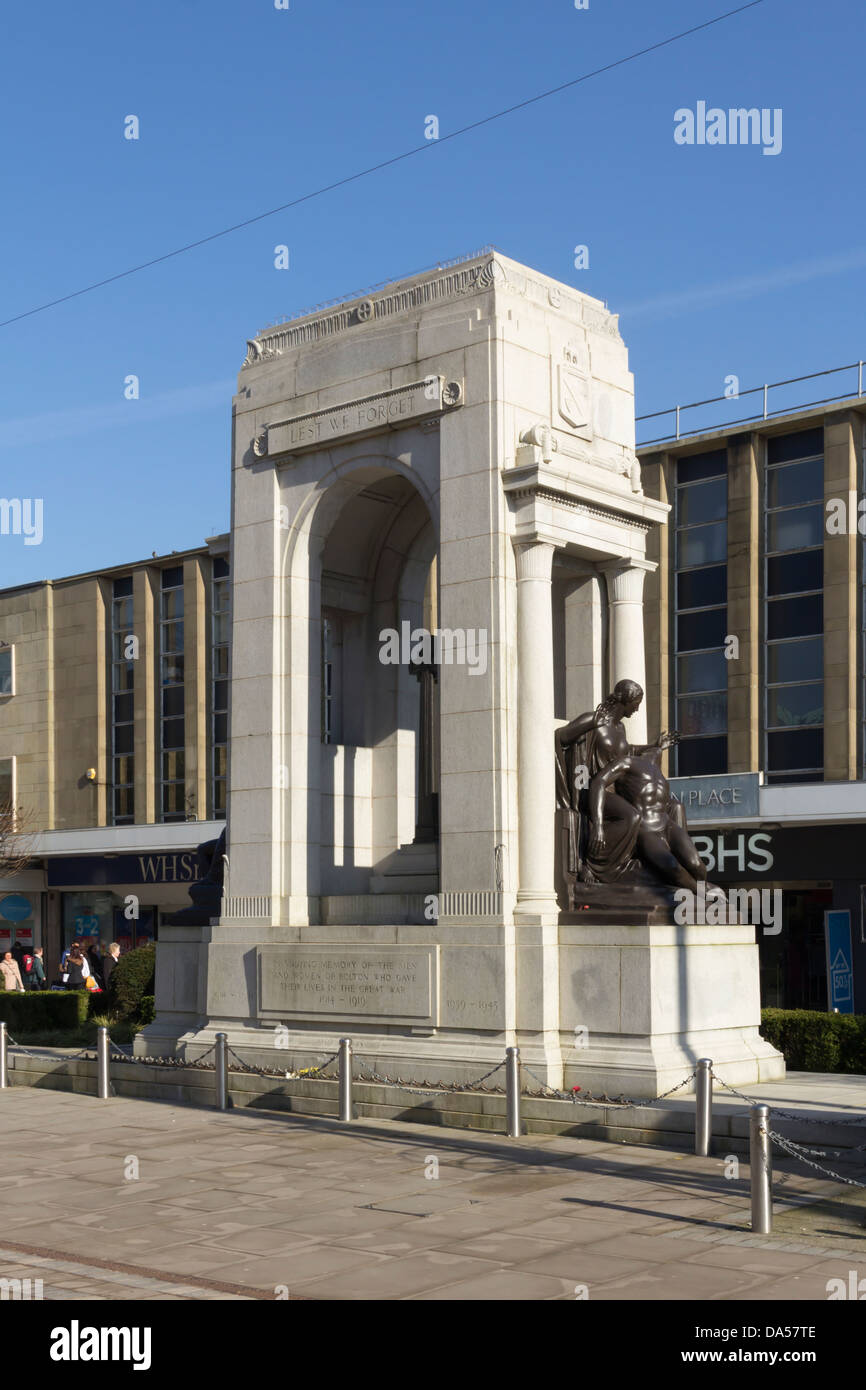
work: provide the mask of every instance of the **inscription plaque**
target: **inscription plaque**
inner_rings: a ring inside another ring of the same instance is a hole
[[[445,382],[441,376],[431,376],[421,381],[398,387],[364,398],[265,425],[254,441],[253,452],[259,458],[296,454],[354,435],[380,431],[384,428],[398,428],[414,419],[422,419],[454,408],[462,402],[462,385],[458,382]]]
[[[315,1019],[360,1017],[372,1022],[436,1023],[438,1011],[438,947],[399,948],[284,944],[258,947],[259,1012],[263,1017]]]

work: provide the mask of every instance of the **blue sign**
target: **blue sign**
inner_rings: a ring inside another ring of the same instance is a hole
[[[853,964],[850,915],[850,910],[828,910],[824,915],[827,969],[828,1010],[852,1015],[854,1011],[853,984]]]
[[[0,915],[7,920],[15,922],[25,920],[33,916],[33,908],[31,903],[25,896],[12,894],[5,897],[0,902]]]

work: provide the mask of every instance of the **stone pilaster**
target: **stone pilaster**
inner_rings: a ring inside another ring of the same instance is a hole
[[[738,654],[727,662],[728,690],[728,770],[732,773],[756,772],[761,768],[760,709],[761,680],[760,659],[761,558],[759,470],[763,443],[759,434],[736,435],[728,444],[727,612],[727,634],[737,638]]]
[[[824,485],[825,505],[831,498],[845,501],[848,526],[846,534],[824,536],[824,777],[826,781],[853,780],[857,775],[857,656],[858,634],[857,609],[857,549],[859,538],[851,511],[856,515],[858,477],[857,450],[862,426],[859,417],[850,411],[825,417],[824,432]]]
[[[553,753],[554,710],[551,579],[554,545],[543,542],[516,545],[517,588],[518,732],[519,883],[515,916],[538,922],[558,919],[554,872],[555,813],[555,767]]]
[[[644,619],[646,662],[646,718],[648,727],[654,729],[669,729],[676,726],[672,681],[671,589],[673,533],[672,517],[668,515],[660,524],[650,529],[647,538],[647,559],[658,567],[648,571],[644,591]],[[661,452],[640,463],[643,489],[646,495],[666,504],[671,503],[674,486],[670,455]],[[669,769],[669,753],[662,754],[661,766],[667,775]]]
[[[185,657],[184,673],[185,753],[185,790],[187,803],[198,820],[206,820],[208,815],[208,780],[207,733],[209,697],[207,677],[209,637],[206,567],[212,562],[194,556],[184,563],[184,635]]]

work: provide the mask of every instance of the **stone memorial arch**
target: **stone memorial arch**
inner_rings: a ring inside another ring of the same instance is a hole
[[[563,920],[556,867],[554,728],[627,677],[644,684],[643,588],[648,534],[669,509],[642,492],[634,444],[633,384],[616,319],[602,303],[494,252],[486,252],[268,329],[250,341],[235,400],[232,514],[232,661],[227,868],[222,915],[206,927],[164,927],[158,953],[157,1020],[146,1036],[150,1052],[224,1030],[245,1055],[271,1063],[277,1024],[301,1066],[348,1033],[379,1070],[436,1081],[474,1077],[517,1042],[525,1061],[548,1082],[648,1095],[681,1078],[685,1063],[710,1054],[739,1082],[770,1073],[776,1055],[758,1038],[757,959],[753,928],[591,926]],[[413,639],[440,632],[439,662],[411,660]],[[634,743],[646,736],[643,708],[629,722]],[[588,1029],[588,1047],[575,1051],[575,1029]]]

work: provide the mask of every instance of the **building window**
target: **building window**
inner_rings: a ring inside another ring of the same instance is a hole
[[[228,562],[219,556],[213,559],[211,604],[212,612],[211,716],[212,720],[212,801],[214,818],[224,819],[226,815],[227,790],[228,716],[230,618],[230,583]]]
[[[14,816],[15,806],[15,757],[0,758],[0,812],[11,810]]]
[[[0,646],[0,696],[14,696],[14,646],[3,642]]]
[[[110,749],[112,794],[111,809],[113,823],[117,825],[133,823],[135,814],[134,797],[134,676],[133,589],[132,576],[113,580],[111,607],[111,745]]]
[[[676,749],[676,771],[679,777],[727,772],[727,662],[724,654],[727,631],[727,451],[721,449],[677,461],[675,588],[675,656],[674,687],[676,707],[675,724],[682,737]]]
[[[160,615],[159,676],[161,697],[160,753],[161,819],[165,822],[186,820],[185,791],[184,634],[184,607],[183,566],[175,566],[161,571]]]
[[[819,428],[767,439],[765,530],[765,772],[768,783],[814,782],[823,775],[824,688],[823,683],[823,559],[824,513],[823,430]]]

